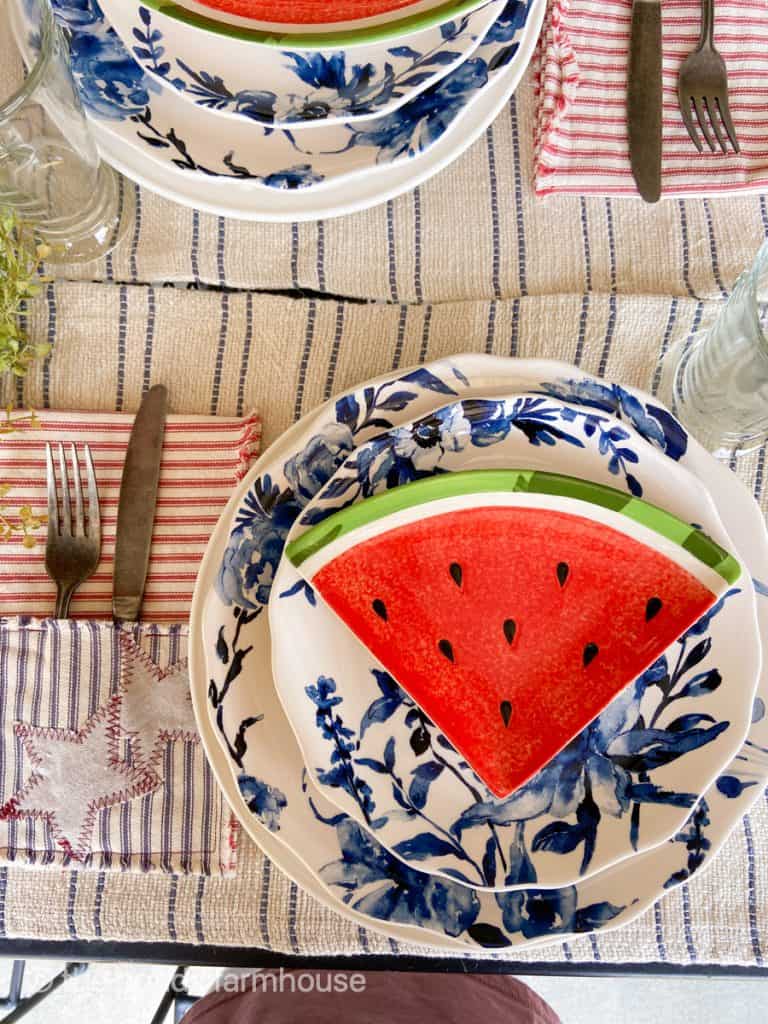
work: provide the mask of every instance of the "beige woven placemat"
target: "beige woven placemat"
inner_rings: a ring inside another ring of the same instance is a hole
[[[214,410],[226,415],[254,405],[262,410],[267,444],[295,418],[334,392],[390,368],[465,350],[550,357],[579,363],[586,369],[641,386],[652,385],[658,353],[713,312],[716,304],[678,297],[571,294],[405,307],[173,289],[71,283],[54,285],[31,313],[30,328],[35,337],[51,336],[55,342],[53,358],[29,377],[24,398],[33,404],[76,405],[92,408],[136,407],[143,382],[170,382],[175,410]],[[243,838],[236,880],[30,872],[14,867],[0,869],[0,928],[7,936],[163,940],[268,946],[274,950],[333,954],[407,949],[348,923],[292,885],[249,841]],[[768,938],[768,809],[762,796],[755,812],[741,824],[709,871],[666,896],[657,907],[621,931],[521,955],[531,959],[759,963]],[[741,472],[762,498],[763,452],[745,462]]]

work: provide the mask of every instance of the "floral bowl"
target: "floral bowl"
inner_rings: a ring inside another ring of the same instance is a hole
[[[356,119],[392,112],[447,75],[471,55],[504,7],[505,0],[485,0],[477,9],[453,19],[412,31],[398,41],[362,43],[348,48],[332,47],[305,49],[290,38],[281,49],[248,39],[203,31],[198,25],[179,20],[153,8],[146,0],[100,0],[108,18],[132,58],[144,72],[195,105],[224,115],[270,125],[294,127]]]
[[[335,45],[348,46],[384,40],[394,40],[424,28],[430,28],[469,12],[482,5],[485,0],[330,0],[242,0],[145,0],[147,6],[175,21],[197,27],[203,33],[230,37],[280,47],[286,40],[296,45],[316,46]],[[124,4],[124,0],[111,0],[104,4],[106,13]]]

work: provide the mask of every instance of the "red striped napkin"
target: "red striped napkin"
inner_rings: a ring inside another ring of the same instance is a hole
[[[585,195],[637,195],[629,164],[626,124],[626,87],[632,0],[550,0],[538,53],[536,70],[538,102],[535,135],[535,174],[537,194],[570,193]],[[698,154],[683,125],[676,96],[679,66],[697,43],[700,30],[700,0],[663,0],[663,131],[662,194],[674,196],[766,190],[768,182],[768,4],[763,0],[718,0],[715,9],[715,42],[728,67],[731,110],[742,154]]]
[[[103,618],[111,616],[112,573],[119,487],[133,416],[125,414],[91,414],[45,411],[30,422],[29,417],[16,419],[10,432],[0,426],[0,616],[50,616],[55,602],[55,587],[46,574],[44,564],[45,526],[34,521],[46,511],[45,441],[88,443],[92,449],[99,488],[103,534],[102,557],[96,574],[79,589],[72,602],[73,617]],[[168,623],[187,620],[198,567],[211,533],[237,481],[241,479],[258,453],[262,425],[256,413],[239,419],[204,416],[169,416],[166,427],[151,558],[142,612],[143,621]]]

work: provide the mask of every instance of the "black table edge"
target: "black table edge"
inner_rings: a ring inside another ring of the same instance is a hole
[[[536,976],[620,977],[637,975],[663,977],[768,978],[768,967],[704,963],[678,964],[661,962],[641,963],[626,963],[550,961],[533,962],[487,957],[425,957],[395,954],[301,956],[278,953],[256,947],[238,947],[161,942],[131,942],[8,938],[0,940],[0,956],[19,960],[35,958],[87,962],[112,961],[191,966],[283,968],[308,970],[383,971],[401,972],[506,974]]]

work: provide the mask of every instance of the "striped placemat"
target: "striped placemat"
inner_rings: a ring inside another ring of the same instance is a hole
[[[629,163],[626,118],[626,92],[630,37],[632,0],[550,0],[538,57],[538,105],[535,138],[536,193],[543,196],[558,192],[585,195],[637,195]],[[768,88],[768,5],[762,0],[718,0],[715,10],[715,42],[728,68],[731,111],[742,153],[711,153],[697,154],[682,121],[677,96],[678,73],[683,60],[697,45],[701,24],[701,0],[666,0],[661,4],[663,51],[663,128],[662,187],[664,196],[711,195],[742,191],[763,192],[768,184],[768,116],[765,99]]]
[[[87,444],[91,447],[99,489],[103,539],[101,559],[95,574],[76,592],[71,606],[74,617],[103,618],[111,615],[112,577],[118,500],[124,459],[133,422],[132,415],[42,411],[37,415],[13,414],[0,429],[0,488],[7,493],[0,497],[0,531],[3,537],[0,561],[0,615],[45,616],[53,611],[56,590],[45,571],[44,554],[46,497],[45,442]],[[262,425],[256,413],[245,417],[169,416],[166,426],[150,563],[142,611],[143,619],[160,623],[187,620],[197,570],[211,532],[235,485],[257,455]]]

